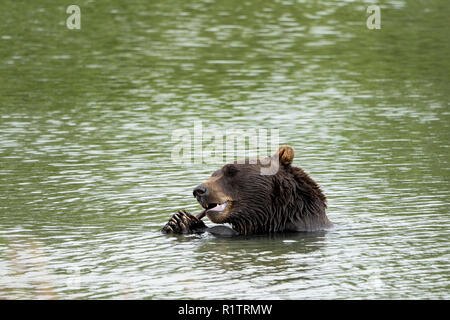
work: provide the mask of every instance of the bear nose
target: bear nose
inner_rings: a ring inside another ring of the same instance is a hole
[[[194,187],[193,193],[194,197],[198,197],[205,196],[207,193],[207,188],[202,185],[200,185],[195,188]]]

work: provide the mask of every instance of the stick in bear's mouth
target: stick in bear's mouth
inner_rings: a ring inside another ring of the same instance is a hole
[[[206,213],[207,210],[205,209],[203,210],[197,215],[196,214],[196,218],[200,220],[204,217],[205,217]]]

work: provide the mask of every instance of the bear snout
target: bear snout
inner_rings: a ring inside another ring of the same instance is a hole
[[[208,204],[208,203],[207,199],[209,194],[208,189],[207,187],[202,184],[193,189],[193,194],[194,196],[201,205],[202,207],[207,208]]]
[[[193,193],[194,197],[198,198],[201,197],[206,196],[208,191],[206,187],[202,185],[198,185],[200,186],[195,187],[193,191]]]

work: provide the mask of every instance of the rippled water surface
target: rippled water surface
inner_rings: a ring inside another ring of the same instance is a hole
[[[448,1],[381,1],[381,30],[367,30],[366,1],[115,1],[107,2],[77,1],[81,9],[81,30],[66,29],[66,3],[44,0],[31,2],[3,1],[0,18],[0,298],[82,298],[212,299],[219,298],[278,299],[450,298],[449,183],[450,83]],[[205,128],[221,133],[227,129],[279,129],[280,142],[292,145],[296,151],[295,164],[303,167],[320,183],[329,199],[328,215],[337,227],[325,233],[222,239],[209,236],[164,236],[158,231],[179,208],[194,212],[201,210],[192,195],[192,189],[223,164],[198,162],[183,164],[172,159],[174,129],[193,131],[199,120]]]

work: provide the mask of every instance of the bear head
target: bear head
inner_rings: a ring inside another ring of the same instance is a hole
[[[291,231],[315,231],[330,227],[331,223],[327,218],[325,213],[326,205],[326,198],[317,183],[306,173],[300,168],[293,166],[294,150],[289,146],[282,146],[273,156],[262,159],[246,159],[227,164],[213,173],[209,179],[195,188],[193,193],[197,200],[204,209],[206,215],[213,223],[229,223],[239,234],[252,234]]]

